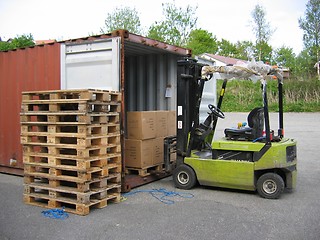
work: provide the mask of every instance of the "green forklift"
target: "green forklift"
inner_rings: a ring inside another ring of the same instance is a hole
[[[283,78],[279,69],[261,63],[242,66],[227,66],[223,67],[205,66],[192,59],[186,59],[178,62],[177,103],[177,137],[165,141],[170,142],[176,141],[177,160],[173,170],[173,182],[176,187],[182,189],[190,189],[199,183],[200,185],[243,190],[257,191],[261,197],[269,199],[278,199],[285,189],[292,189],[296,187],[297,169],[297,142],[293,139],[284,137],[283,118]],[[218,119],[226,117],[221,110],[222,103],[229,78],[244,79],[255,79],[261,81],[262,98],[261,105],[255,108],[248,114],[247,125],[241,124],[234,128],[228,128],[223,131],[225,135],[222,139],[214,140],[214,134]],[[199,111],[204,85],[216,72],[224,79],[217,106],[208,104],[209,113],[204,122],[200,123],[199,116]],[[279,126],[277,135],[270,128],[267,95],[267,79],[270,75],[278,81],[279,105]],[[172,170],[170,164],[170,157],[165,156],[165,167]]]

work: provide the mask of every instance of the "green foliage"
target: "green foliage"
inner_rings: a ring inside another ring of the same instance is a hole
[[[261,5],[257,4],[254,9],[251,13],[252,19],[253,19],[253,23],[252,27],[256,37],[256,42],[259,43],[263,41],[266,42],[268,42],[274,31],[275,30],[271,29],[270,23],[266,21],[266,12],[264,8]]]
[[[0,41],[0,51],[6,51],[10,50],[10,43],[8,42],[4,42]]]
[[[261,5],[257,4],[251,14],[253,21],[252,28],[254,33],[256,37],[255,58],[258,60],[271,62],[271,55],[272,49],[268,44],[268,42],[270,38],[275,30],[271,29],[271,28],[270,24],[266,21],[266,11]]]
[[[315,63],[320,57],[320,0],[308,0],[310,1],[306,4],[306,8],[305,17],[303,18],[299,18],[299,26],[303,31],[304,32],[303,37],[304,44],[306,48],[310,51],[314,58]]]
[[[305,81],[290,80],[286,79],[284,82],[284,111],[289,112],[307,112],[320,111],[320,81],[313,79],[303,80]],[[258,106],[263,106],[261,91],[261,86],[260,82],[253,83],[252,81],[244,80],[232,80],[228,82],[221,110],[227,112],[248,112]],[[268,100],[269,110],[274,112],[278,111],[278,96],[277,81],[269,80],[267,83]],[[217,80],[217,94],[219,94],[223,80]]]
[[[251,81],[247,80],[232,80],[228,81],[226,90],[223,101],[222,108],[221,110],[227,112],[237,111],[242,112],[246,112],[251,110],[255,107],[263,105],[261,94],[261,87],[259,82],[255,83]],[[223,81],[219,80],[217,82],[217,92],[220,92],[221,87]]]
[[[29,35],[24,34],[23,35],[19,35],[10,41],[6,42],[0,42],[0,51],[6,51],[15,49],[20,48],[28,47],[33,46],[35,45],[34,40],[32,34],[27,34]]]
[[[311,78],[311,77],[316,75],[316,72],[313,66],[314,66],[314,64],[313,57],[312,57],[307,49],[305,49],[297,56],[296,60],[295,73],[296,77],[305,79],[306,78]]]
[[[275,51],[275,55],[274,59],[276,63],[279,67],[285,67],[289,68],[292,72],[291,73],[295,72],[295,54],[293,53],[293,49],[288,47],[283,46]]]
[[[142,32],[140,20],[139,15],[136,9],[134,7],[133,9],[129,7],[124,7],[122,8],[116,8],[113,12],[108,14],[106,19],[105,20],[105,26],[100,29],[101,33],[109,33],[115,30],[120,29],[125,29],[132,33],[141,34],[142,34]]]
[[[236,46],[238,53],[236,56],[236,58],[246,60],[252,60],[250,59],[254,58],[254,44],[250,41],[238,41],[236,44]]]
[[[320,111],[320,81],[313,78],[312,79],[301,81],[289,81],[285,88],[285,111],[299,111],[307,112]]]
[[[257,60],[265,62],[272,63],[272,48],[268,43],[264,41],[259,41],[255,46],[254,56]]]
[[[212,35],[212,34],[205,30],[200,29],[196,29],[192,31],[191,32],[188,40],[187,47],[192,49],[194,55],[198,55],[204,53],[216,53],[218,49],[218,45],[216,37]]]
[[[197,20],[196,13],[197,7],[194,8],[189,5],[184,9],[180,7],[179,8],[175,6],[174,2],[172,3],[166,3],[162,4],[163,10],[164,20],[157,22],[153,23],[149,29],[148,37],[158,40],[166,42],[170,44],[181,46],[186,46],[188,41],[189,36],[192,30],[196,27]]]
[[[222,40],[218,42],[219,47],[218,54],[218,55],[230,57],[236,57],[238,54],[238,50],[236,46],[236,45],[225,39],[220,39]]]

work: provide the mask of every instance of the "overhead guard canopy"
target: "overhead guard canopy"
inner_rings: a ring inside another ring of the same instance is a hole
[[[275,75],[281,83],[283,79],[280,69],[276,67],[265,64],[262,62],[258,62],[252,61],[252,62],[236,64],[232,66],[206,66],[202,67],[201,76],[202,79],[210,79],[209,76],[215,73],[220,73],[216,78],[221,79],[230,79],[234,78],[241,79],[249,79],[253,81],[261,80],[259,81],[265,80],[267,75]]]

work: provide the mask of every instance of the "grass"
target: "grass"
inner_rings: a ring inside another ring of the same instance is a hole
[[[320,81],[316,79],[309,79],[302,81],[290,79],[285,79],[283,87],[284,107],[284,112],[320,112]],[[252,81],[244,80],[232,80],[228,82],[221,110],[227,112],[247,112],[258,106],[263,106],[260,82],[253,83]],[[268,103],[270,111],[274,112],[278,111],[278,98],[277,81],[273,80],[268,80],[267,83]],[[220,92],[223,80],[217,80],[217,91]]]

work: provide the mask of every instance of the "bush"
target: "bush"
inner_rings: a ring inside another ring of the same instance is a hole
[[[285,79],[283,87],[284,107],[284,111],[289,112],[320,112],[320,81],[315,79],[309,79],[301,81],[295,80]],[[226,91],[221,109],[222,111],[229,112],[247,112],[258,106],[263,106],[261,86],[260,82],[253,83],[252,81],[244,80],[230,80],[227,84]],[[273,112],[278,111],[278,87],[277,89],[278,82],[274,80],[267,80],[267,87],[269,111]],[[217,87],[218,97],[222,84],[223,80],[217,80]]]

